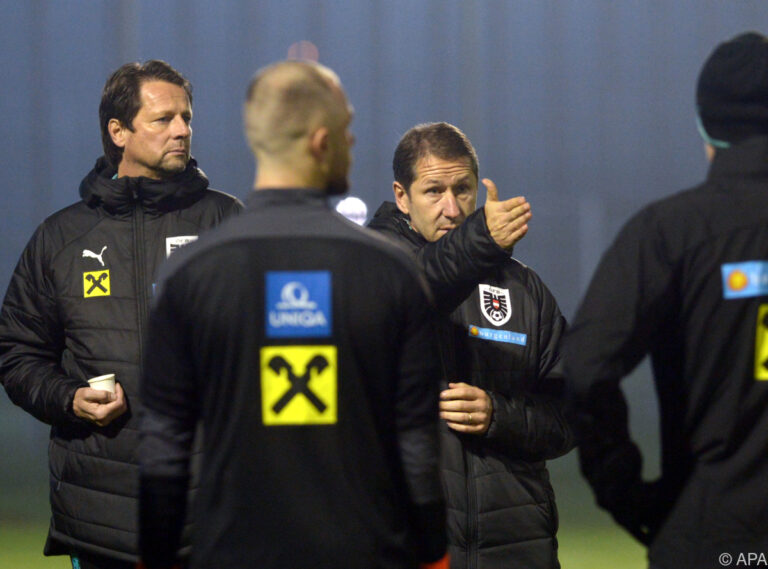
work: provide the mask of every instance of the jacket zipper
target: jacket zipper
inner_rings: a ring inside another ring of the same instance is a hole
[[[143,336],[147,310],[146,289],[146,278],[145,269],[146,265],[144,243],[144,212],[136,190],[132,190],[135,201],[133,223],[135,283],[136,288],[138,335],[138,344],[139,362],[143,362],[143,349],[144,345]]]

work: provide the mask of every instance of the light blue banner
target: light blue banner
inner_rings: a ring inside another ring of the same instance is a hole
[[[734,299],[745,298],[768,295],[768,261],[743,261],[745,262],[722,264],[721,269],[723,288],[723,297],[726,299]]]
[[[480,339],[515,344],[525,346],[527,342],[527,335],[523,333],[512,332],[507,330],[498,330],[479,327],[471,324],[468,329],[469,336]]]

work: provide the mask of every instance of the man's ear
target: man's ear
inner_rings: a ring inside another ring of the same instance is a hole
[[[329,143],[329,131],[327,127],[323,126],[318,128],[310,134],[309,141],[309,151],[318,162],[323,162],[328,151]]]
[[[705,155],[707,159],[707,161],[711,163],[714,159],[716,152],[716,151],[715,147],[707,143],[704,144],[705,151]]]
[[[113,118],[108,121],[107,129],[114,144],[120,148],[124,148],[126,143],[126,135],[128,130],[122,122],[115,118]]]
[[[410,200],[408,194],[406,190],[399,182],[395,181],[393,184],[393,190],[397,206],[400,211],[405,214],[409,214],[410,204]]]

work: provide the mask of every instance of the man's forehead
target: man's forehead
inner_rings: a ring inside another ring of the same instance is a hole
[[[469,157],[462,157],[446,159],[440,158],[432,154],[426,154],[417,160],[414,170],[416,175],[416,179],[440,178],[447,177],[459,179],[469,178],[474,179],[474,174]]]
[[[181,103],[189,105],[189,98],[185,89],[178,85],[169,82],[156,80],[144,82],[140,88],[140,98],[142,103],[142,107],[151,107],[163,106],[169,104]]]

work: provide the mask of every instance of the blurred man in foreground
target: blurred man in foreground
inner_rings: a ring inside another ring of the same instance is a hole
[[[429,294],[415,266],[406,254],[329,209],[328,196],[346,192],[352,139],[349,129],[351,110],[337,76],[323,65],[284,61],[259,72],[249,88],[245,108],[245,130],[258,164],[254,190],[245,213],[173,259],[166,267],[152,316],[142,394],[148,406],[141,452],[141,538],[143,559],[150,569],[171,567],[182,523],[192,435],[196,421],[202,417],[205,434],[201,489],[198,501],[191,567],[216,569],[329,567],[333,569],[446,567],[445,514],[438,469],[437,361],[433,344]]]

